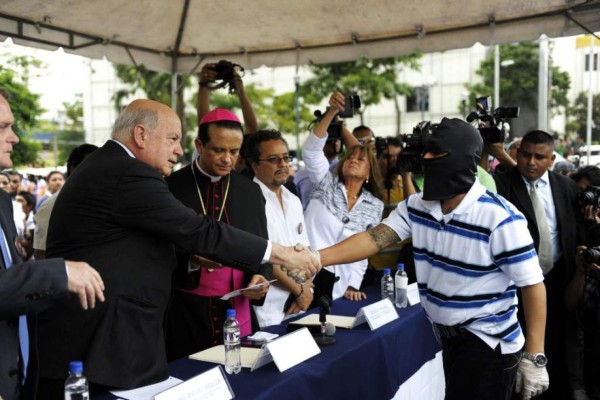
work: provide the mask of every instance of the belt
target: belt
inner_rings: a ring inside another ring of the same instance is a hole
[[[466,336],[468,332],[465,328],[458,325],[452,326],[447,326],[435,323],[434,322],[434,326],[440,336],[447,339]]]

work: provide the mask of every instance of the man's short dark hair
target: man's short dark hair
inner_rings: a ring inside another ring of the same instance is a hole
[[[10,176],[19,176],[19,177],[22,181],[22,176],[18,171],[14,170],[10,170],[8,171],[4,171]]]
[[[286,148],[289,148],[287,141],[283,137],[280,131],[274,130],[260,130],[255,133],[247,135],[247,139],[244,144],[243,156],[247,163],[258,162],[260,155],[260,143],[271,140],[279,140],[283,142],[286,146]]]
[[[94,151],[99,147],[92,144],[88,144],[86,143],[81,145],[74,148],[71,152],[68,158],[67,163],[67,176],[70,176],[73,171],[73,169],[77,167],[86,157]]]
[[[359,131],[363,130],[367,130],[371,132],[372,135],[373,133],[373,131],[368,126],[364,125],[359,125],[353,129],[352,134],[354,134]]]
[[[19,196],[23,197],[23,198],[29,206],[35,206],[36,202],[36,201],[33,195],[27,191],[20,191],[16,194]]]
[[[65,176],[61,171],[55,170],[49,172],[46,178],[46,181],[49,181],[52,176],[58,174],[62,176],[64,180]]]
[[[577,182],[584,178],[588,180],[592,186],[600,186],[600,169],[596,166],[585,166],[578,169],[575,173],[571,175],[571,178]]]
[[[199,126],[198,133],[198,137],[202,144],[205,145],[210,141],[209,133],[209,128],[211,125],[220,128],[224,128],[228,129],[239,130],[243,136],[243,129],[240,123],[233,121],[224,120],[226,121],[218,121],[202,124]]]
[[[534,130],[527,133],[522,139],[521,143],[527,142],[533,144],[546,144],[554,148],[554,138],[548,133],[544,131],[540,130]]]

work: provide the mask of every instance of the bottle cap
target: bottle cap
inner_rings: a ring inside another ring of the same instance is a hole
[[[236,310],[234,309],[227,309],[227,310],[226,314],[227,318],[235,318],[236,316]]]
[[[69,364],[69,372],[74,373],[82,373],[83,371],[83,365],[82,361],[71,361]]]
[[[400,270],[404,270],[404,265],[403,263],[399,263],[397,266],[397,269]]]
[[[391,270],[389,269],[384,269],[384,275],[389,275],[391,274]]]

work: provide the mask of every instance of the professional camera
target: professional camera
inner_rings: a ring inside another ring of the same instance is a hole
[[[212,90],[219,89],[229,85],[229,93],[235,93],[235,88],[234,81],[236,73],[243,77],[244,69],[241,65],[233,63],[229,61],[225,60],[221,60],[214,65],[213,69],[217,75],[215,80],[220,80],[220,83],[208,86]]]
[[[412,134],[404,134],[400,135],[401,142],[404,144],[404,148],[398,157],[395,168],[391,173],[400,174],[406,172],[422,173],[422,158],[424,154],[424,149],[427,143],[429,137],[437,125],[438,124],[433,124],[429,121],[423,121],[414,126]]]
[[[583,251],[582,256],[583,260],[588,264],[600,264],[600,247],[591,247]]]
[[[476,110],[470,113],[466,119],[470,123],[476,120],[478,121],[478,127],[484,143],[500,143],[504,142],[510,129],[507,119],[519,117],[520,107],[498,107],[490,114],[491,97],[480,97],[475,99],[476,105]]]
[[[214,69],[217,74],[216,80],[221,80],[230,83],[234,81],[236,71],[240,76],[244,72],[244,68],[240,65],[231,62],[226,60],[221,60],[215,65]]]
[[[581,207],[589,206],[590,205],[596,208],[600,208],[600,187],[588,185],[585,190],[579,193],[579,203]]]

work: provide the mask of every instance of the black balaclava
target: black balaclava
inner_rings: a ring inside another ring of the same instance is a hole
[[[432,132],[424,149],[424,153],[448,153],[444,156],[431,159],[423,159],[424,180],[423,200],[445,200],[468,191],[475,181],[477,170],[477,163],[481,156],[483,141],[479,132],[476,128],[463,120],[443,118],[441,122]]]

